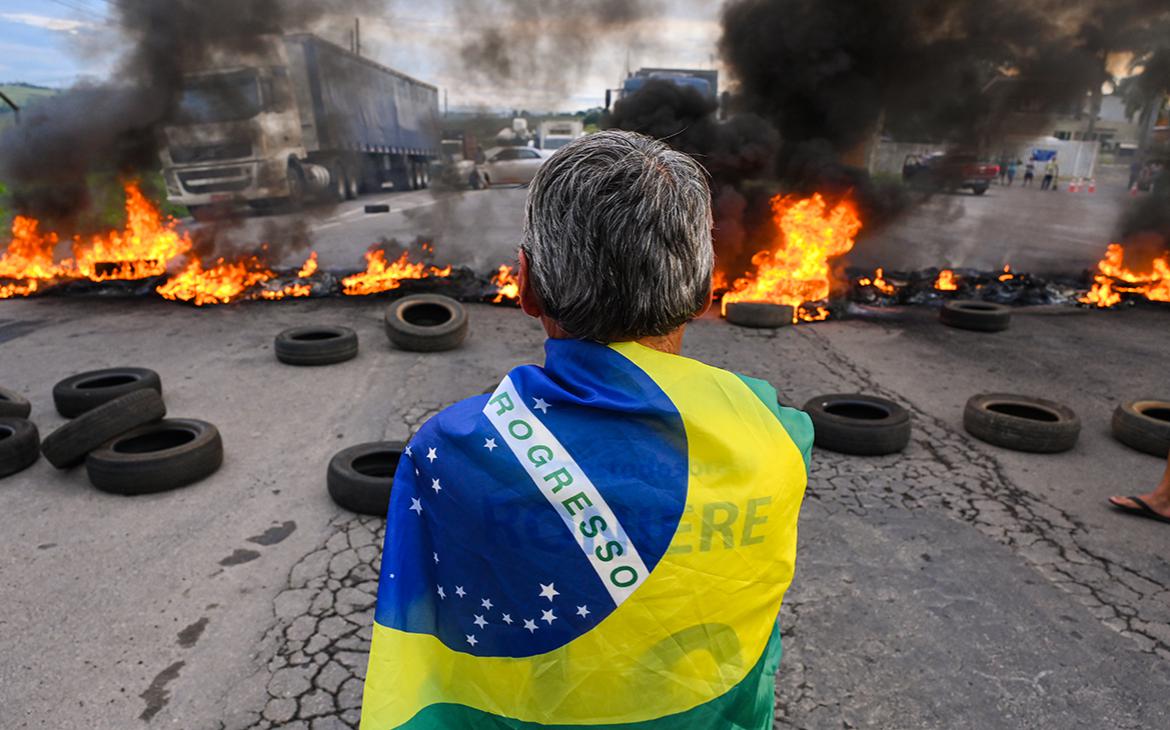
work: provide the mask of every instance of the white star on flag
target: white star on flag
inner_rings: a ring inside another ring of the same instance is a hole
[[[456,586],[456,595],[461,598],[465,596],[466,592],[462,586]]]
[[[421,515],[422,509],[421,501],[417,498],[411,498],[412,505],[409,509],[412,511],[416,511],[417,514]]]
[[[430,463],[437,459],[437,454],[435,448],[429,448],[426,457]]]
[[[437,593],[440,598],[441,599],[445,599],[445,592],[442,586],[440,585],[438,586],[437,587]]]
[[[559,595],[559,592],[555,590],[554,583],[547,584],[549,585],[540,584],[541,588],[540,596],[546,598],[551,602],[555,596]]]
[[[404,452],[407,457],[412,456],[412,451],[410,446],[409,445],[405,447]]]
[[[494,438],[488,438],[485,440],[484,447],[490,452],[497,448]]]
[[[534,408],[542,411],[543,414],[546,414],[549,408],[549,404],[541,398],[534,398]]]
[[[485,618],[481,615],[476,614],[473,622],[481,629],[489,623],[484,619]]]
[[[542,613],[542,619],[551,625],[552,622],[556,620],[556,617],[552,610],[543,610]]]
[[[590,613],[586,605],[582,605],[577,607],[577,615],[583,617],[587,617]]]
[[[523,626],[524,629],[529,630],[530,633],[534,633],[538,628],[534,620],[526,619]]]
[[[490,599],[485,598],[481,600],[481,605],[487,610],[491,610],[493,605]]]
[[[466,637],[468,644],[474,647],[478,643],[476,637],[473,635],[466,635]]]
[[[433,559],[436,564],[440,562],[439,557],[437,552],[433,552]]]
[[[435,478],[436,479],[432,479],[432,483],[431,488],[437,493],[442,489],[439,479]]]
[[[510,615],[510,614],[502,614],[502,621],[510,626],[513,622],[513,620]]]

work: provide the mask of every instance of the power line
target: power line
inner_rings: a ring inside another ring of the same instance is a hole
[[[93,9],[80,6],[69,0],[51,0],[51,2],[78,13],[90,20],[102,24],[106,23],[106,18],[98,15]]]

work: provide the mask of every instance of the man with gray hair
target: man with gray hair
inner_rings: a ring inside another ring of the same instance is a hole
[[[537,174],[529,191],[520,256],[520,296],[523,312],[539,319],[548,336],[545,365],[515,367],[490,394],[461,401],[422,426],[399,462],[391,498],[361,728],[693,728],[771,728],[775,677],[781,652],[777,613],[794,571],[797,517],[806,482],[813,432],[807,415],[779,406],[772,386],[679,356],[684,328],[710,304],[713,262],[711,202],[704,172],[692,159],[640,134],[602,131],[560,149]]]

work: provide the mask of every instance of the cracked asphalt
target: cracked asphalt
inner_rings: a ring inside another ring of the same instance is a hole
[[[798,405],[819,393],[859,391],[888,397],[910,408],[914,429],[911,445],[900,455],[864,459],[817,450],[802,518],[797,574],[781,615],[785,652],[777,684],[776,728],[1166,727],[1170,722],[1170,570],[1166,526],[1117,515],[1103,504],[1109,493],[1133,493],[1155,482],[1163,463],[1113,442],[1108,431],[1110,411],[1122,399],[1169,396],[1164,364],[1170,355],[1170,310],[1147,307],[1107,313],[1055,307],[1018,311],[1011,331],[990,335],[943,328],[929,308],[861,312],[854,319],[764,332],[738,329],[709,317],[692,325],[684,354],[774,382],[786,402]],[[221,472],[190,488],[139,498],[118,498],[92,490],[81,470],[58,472],[44,462],[0,482],[0,657],[0,704],[5,728],[356,728],[383,533],[382,520],[346,514],[328,499],[324,477],[327,460],[338,449],[368,440],[403,439],[445,404],[486,390],[516,363],[542,361],[541,332],[512,308],[470,306],[471,337],[457,352],[423,355],[391,350],[379,325],[384,300],[317,300],[199,310],[160,302],[41,299],[5,302],[0,310],[1,384],[30,396],[42,436],[64,421],[51,409],[50,386],[74,372],[119,364],[152,367],[161,373],[169,414],[210,419],[223,433],[226,455]],[[962,407],[969,395],[994,390],[1058,399],[1078,412],[1084,425],[1076,449],[1056,456],[1012,453],[974,441],[961,430]],[[282,328],[306,323],[345,324],[360,332],[359,358],[327,369],[297,369],[274,361],[271,340]]]

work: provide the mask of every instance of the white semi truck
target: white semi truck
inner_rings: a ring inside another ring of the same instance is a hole
[[[243,65],[222,65],[188,76],[170,121],[162,131],[161,159],[169,200],[185,205],[196,217],[243,202],[258,208],[278,203],[297,205],[307,196],[316,195],[339,201],[392,184],[395,190],[421,189],[429,185],[430,163],[440,155],[438,89],[309,34],[268,37]]]
[[[584,126],[582,120],[572,119],[552,120],[543,121],[539,124],[535,144],[537,148],[551,151],[559,148],[578,138],[584,136]]]

